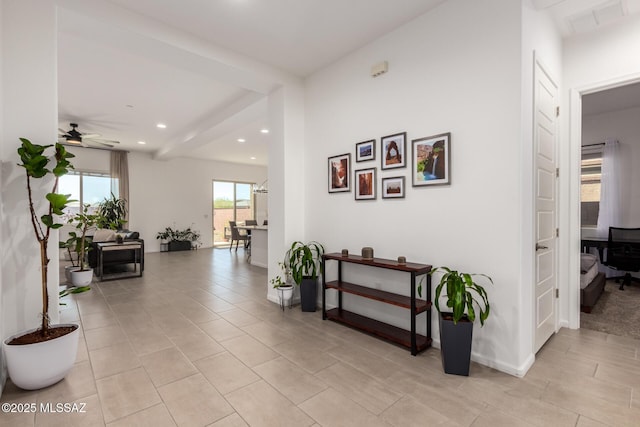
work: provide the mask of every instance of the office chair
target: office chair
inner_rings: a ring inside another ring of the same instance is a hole
[[[619,289],[623,291],[625,285],[630,285],[632,281],[640,282],[640,278],[632,277],[630,272],[636,272],[640,271],[640,228],[629,228],[609,227],[609,231],[606,260],[603,264],[619,271],[625,272],[624,276],[615,277],[617,283],[621,279],[624,279]]]

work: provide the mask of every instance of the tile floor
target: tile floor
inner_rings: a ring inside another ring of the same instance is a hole
[[[147,254],[145,277],[94,284],[93,291],[76,296],[61,313],[64,321],[81,321],[83,334],[75,367],[62,382],[41,391],[25,392],[8,383],[1,402],[39,403],[83,403],[84,413],[48,413],[12,414],[0,413],[0,426],[339,426],[640,426],[640,341],[587,330],[561,330],[540,352],[535,364],[523,380],[473,363],[470,377],[443,375],[438,349],[430,349],[416,357],[399,348],[321,318],[321,313],[302,313],[298,306],[284,312],[266,300],[266,270],[246,265],[241,249],[237,253],[222,249],[202,249],[197,251]]]

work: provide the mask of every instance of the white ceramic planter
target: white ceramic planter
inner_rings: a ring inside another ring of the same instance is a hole
[[[293,296],[294,287],[290,285],[288,286],[281,286],[276,288],[278,295],[281,308],[284,310],[284,307],[288,305],[291,306],[291,303]]]
[[[71,271],[71,284],[76,287],[85,286],[89,285],[92,281],[93,277],[93,269],[88,269],[84,271]]]
[[[67,324],[53,326],[76,326],[75,331],[56,339],[39,343],[23,345],[7,345],[14,338],[35,330],[20,333],[9,338],[3,342],[9,376],[14,384],[20,388],[27,390],[37,390],[52,385],[63,379],[75,363],[77,352],[80,329],[77,325]]]
[[[71,266],[65,266],[65,277],[68,284],[71,284],[71,271],[78,270],[81,268],[77,266],[69,265]]]

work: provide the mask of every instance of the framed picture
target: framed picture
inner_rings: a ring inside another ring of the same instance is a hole
[[[451,163],[450,146],[450,133],[443,134],[417,139],[412,141],[412,186],[421,186],[445,184],[450,184],[450,167]]]
[[[371,160],[375,160],[375,150],[376,140],[371,140],[362,142],[356,144],[356,162],[361,162]]]
[[[382,199],[405,198],[405,176],[400,176],[398,177],[393,177],[383,178],[381,183],[382,187]]]
[[[355,170],[355,176],[354,180],[355,184],[355,200],[372,200],[376,199],[376,168],[368,168],[368,169]]]
[[[406,132],[387,136],[381,138],[381,169],[385,170],[386,169],[399,168],[406,167]]]
[[[329,193],[348,192],[351,190],[350,181],[350,161],[351,157],[350,153],[329,157],[328,160],[328,189]]]

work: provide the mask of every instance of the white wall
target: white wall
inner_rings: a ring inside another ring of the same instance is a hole
[[[582,115],[580,95],[640,80],[640,57],[637,53],[640,45],[640,17],[634,17],[621,24],[606,26],[597,31],[564,39],[563,47],[563,77],[564,93],[562,110],[570,113],[561,115],[563,148],[561,159],[561,170],[566,170],[567,174],[561,175],[561,194],[565,195],[565,210],[561,212],[561,222],[567,224],[568,238],[568,263],[570,267],[567,282],[574,293],[570,298],[567,316],[571,327],[579,328],[579,288],[580,216],[580,184],[581,128]]]
[[[621,183],[621,222],[620,227],[640,227],[640,188],[637,184],[640,180],[640,168],[636,165],[640,164],[640,107],[593,115],[583,116],[582,127],[582,138],[583,144],[593,144],[602,142],[607,138],[618,139],[621,159],[620,169]]]
[[[212,180],[223,180],[261,183],[267,178],[267,168],[260,167],[194,159],[178,158],[166,161],[153,159],[150,154],[129,152],[130,197],[128,229],[139,232],[145,243],[145,252],[157,252],[160,248],[160,242],[156,238],[157,232],[164,230],[168,226],[182,228],[191,226],[200,231],[203,247],[212,247]],[[74,148],[69,150],[75,154],[74,165],[77,169],[109,172],[109,151],[78,148]],[[259,218],[266,216],[266,198],[257,198],[256,210]]]
[[[307,82],[306,113],[306,237],[324,243],[330,252],[345,248],[356,254],[364,246],[373,246],[376,256],[391,259],[403,254],[410,261],[449,266],[463,271],[485,273],[493,277],[496,285],[488,287],[493,314],[484,328],[477,327],[474,336],[474,358],[504,371],[522,375],[525,359],[518,348],[521,318],[521,201],[521,44],[521,8],[519,2],[494,0],[478,3],[462,0],[451,0],[310,77]],[[409,140],[445,132],[452,132],[451,151],[452,155],[451,186],[412,188],[409,169],[380,171],[379,137],[403,131],[408,135],[407,155],[411,153]],[[355,202],[353,193],[327,194],[327,157],[352,152],[352,169],[377,167],[378,178],[402,175],[407,178],[406,199],[381,200],[379,190],[377,201]],[[397,319],[392,308],[363,302],[361,298],[351,309],[391,320],[407,328],[409,315]],[[378,138],[377,159],[372,162],[355,164],[355,142]],[[358,271],[355,276],[367,275],[372,284],[409,293],[406,278],[371,277],[379,272]],[[370,66],[382,60],[389,60],[389,73],[375,79],[369,76]],[[433,328],[437,342],[437,326]]]
[[[2,50],[2,122],[0,144],[0,158],[2,162],[0,232],[1,273],[0,292],[2,304],[0,311],[2,318],[0,336],[4,339],[22,330],[38,326],[41,320],[40,314],[42,307],[39,247],[31,225],[26,195],[26,180],[23,169],[16,166],[18,159],[16,150],[20,143],[17,137],[26,137],[39,144],[47,144],[56,140],[57,118],[56,34],[55,7],[52,1],[26,0],[21,2],[5,1],[1,2],[2,14],[1,28]],[[51,259],[49,273],[50,316],[52,323],[58,322],[58,268],[57,233],[53,232],[49,242]],[[34,186],[34,199],[42,201],[50,183],[37,182]],[[45,204],[41,202],[35,207],[41,215]],[[3,365],[0,379],[5,378],[5,369]]]

